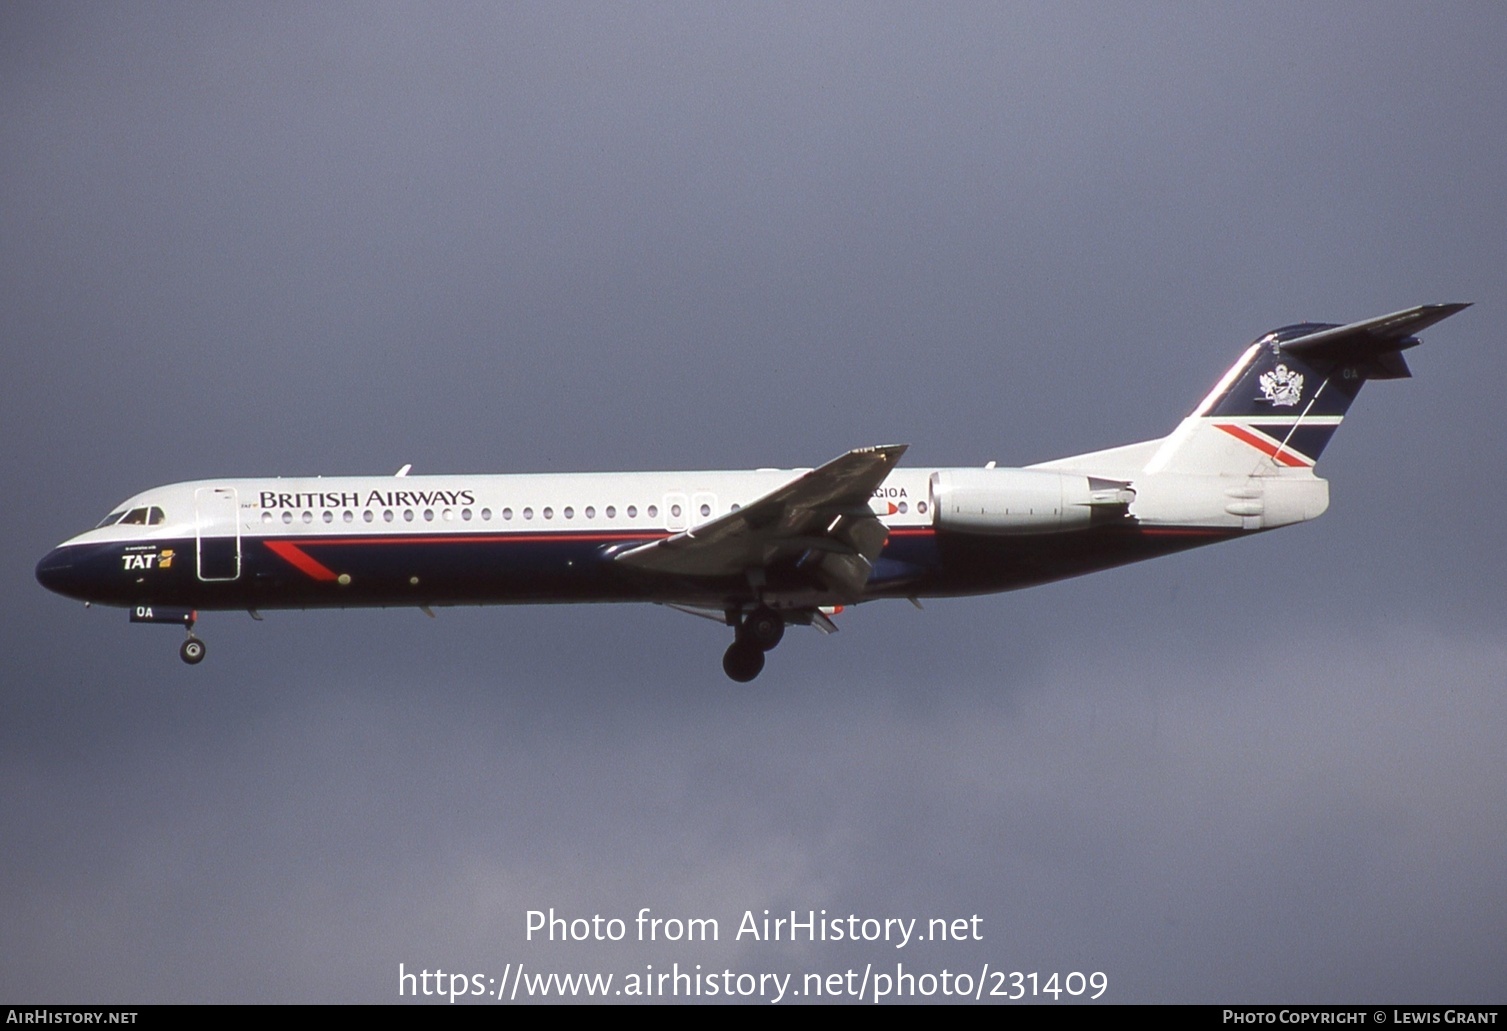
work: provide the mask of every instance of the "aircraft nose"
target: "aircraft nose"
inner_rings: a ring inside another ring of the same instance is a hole
[[[50,552],[38,562],[35,572],[36,578],[42,586],[56,593],[70,596],[73,592],[69,589],[76,583],[73,559],[65,549],[57,548]]]

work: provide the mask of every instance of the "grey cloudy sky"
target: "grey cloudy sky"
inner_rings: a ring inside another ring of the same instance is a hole
[[[398,964],[493,975],[510,961],[537,970],[643,971],[645,964],[822,973],[901,960],[911,969],[1104,970],[1111,1001],[1502,1001],[1507,981],[1504,562],[1500,323],[1507,265],[1507,13],[1497,4],[7,5],[0,13],[0,427],[16,525],[0,544],[10,616],[0,628],[6,717],[0,724],[0,998],[54,1001],[396,1001]],[[1477,306],[1428,333],[1410,381],[1368,387],[1322,462],[1334,503],[1316,524],[1016,595],[850,610],[836,638],[793,632],[753,686],[730,686],[718,668],[725,632],[660,609],[601,607],[267,614],[206,617],[206,664],[179,664],[176,635],[46,594],[31,577],[40,555],[141,488],[210,476],[662,468],[814,465],[856,445],[910,441],[909,465],[1031,462],[1163,434],[1260,332],[1301,319],[1340,321],[1457,299]],[[984,941],[914,947],[732,942],[738,916],[763,909],[927,918],[981,915]],[[724,939],[704,946],[528,944],[523,913],[550,906],[573,915],[718,917]]]

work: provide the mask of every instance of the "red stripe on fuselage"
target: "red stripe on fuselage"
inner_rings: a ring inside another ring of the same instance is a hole
[[[298,545],[286,540],[263,540],[267,548],[313,579],[323,581],[333,581],[338,578],[334,572],[301,550]]]
[[[335,572],[307,553],[304,549],[355,546],[430,545],[448,544],[570,542],[638,542],[647,543],[673,536],[668,532],[589,532],[559,531],[555,532],[501,532],[490,534],[348,536],[315,538],[304,538],[297,540],[263,538],[263,542],[272,552],[315,580],[330,582],[338,578]],[[929,536],[935,533],[931,527],[905,527],[891,529],[890,536]]]
[[[394,536],[349,536],[311,539],[306,544],[321,546],[426,544],[568,541],[602,542],[615,541],[640,541],[647,542],[669,536],[664,532],[634,533],[588,533],[562,531],[550,533],[530,533],[504,532],[482,535],[475,534]]]

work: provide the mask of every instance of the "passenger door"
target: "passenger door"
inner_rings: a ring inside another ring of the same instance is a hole
[[[230,581],[239,578],[241,565],[239,509],[237,489],[228,487],[202,487],[195,489],[197,574],[200,581]]]

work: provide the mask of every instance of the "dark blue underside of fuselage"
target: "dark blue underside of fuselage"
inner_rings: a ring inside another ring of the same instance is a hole
[[[154,552],[172,551],[170,567],[128,568],[142,551],[140,542],[79,545],[55,550],[39,563],[36,576],[47,588],[84,601],[126,606],[150,604],[210,610],[473,604],[522,604],[653,601],[735,607],[756,600],[746,578],[678,578],[636,573],[604,554],[610,547],[648,539],[562,533],[549,535],[468,535],[464,537],[364,538],[360,536],[243,538],[237,568],[232,541],[218,542],[222,554],[199,553],[194,539],[152,541]],[[1052,535],[984,536],[926,529],[896,531],[878,561],[865,598],[957,596],[1013,590],[1176,552],[1241,535],[1237,530],[1145,530],[1127,524]],[[817,582],[793,561],[767,569],[766,589],[800,590]],[[207,573],[225,579],[201,579],[200,557]]]

